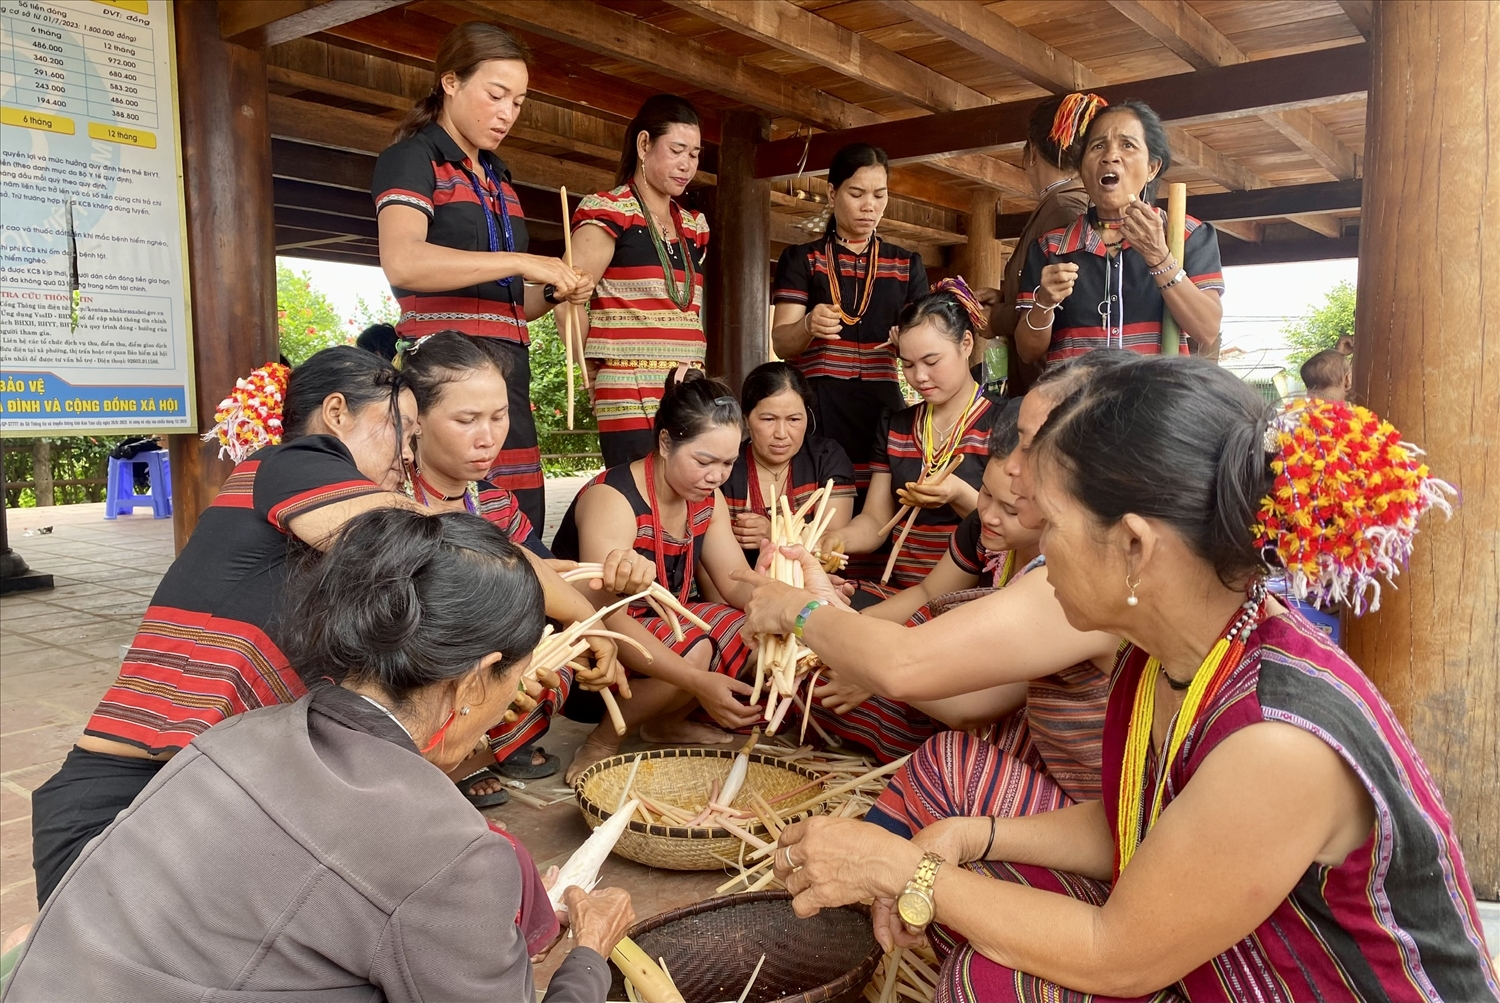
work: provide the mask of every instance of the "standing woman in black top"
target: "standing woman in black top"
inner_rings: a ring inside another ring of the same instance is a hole
[[[509,33],[491,24],[472,22],[457,26],[444,40],[436,56],[434,90],[408,113],[396,132],[397,143],[380,154],[372,187],[378,219],[381,263],[402,311],[396,330],[405,342],[446,329],[495,340],[509,360],[510,431],[487,479],[517,494],[532,525],[544,524],[544,487],[536,429],[531,412],[528,321],[539,318],[562,300],[585,305],[593,288],[592,278],[557,259],[527,254],[528,237],[520,205],[505,164],[494,152],[517,120],[528,86],[527,49]]]
[[[906,406],[899,390],[895,353],[890,336],[901,308],[928,290],[927,276],[920,255],[882,239],[876,231],[888,203],[888,158],[883,150],[866,144],[851,144],[836,152],[829,171],[831,217],[824,238],[784,249],[779,261],[773,289],[773,346],[777,356],[792,363],[809,379],[817,396],[816,423],[821,433],[841,444],[854,465],[860,504],[869,485],[873,429],[885,411],[898,411]],[[837,260],[838,283],[829,283],[829,261]]]

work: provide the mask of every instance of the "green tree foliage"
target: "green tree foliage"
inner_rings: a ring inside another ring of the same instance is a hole
[[[380,300],[372,304],[361,295],[356,297],[355,314],[351,325],[352,333],[356,335],[373,324],[387,324],[395,327],[401,313],[400,308],[392,296],[388,293],[382,296]]]
[[[108,454],[115,445],[127,437],[115,436],[81,436],[46,439],[51,443],[50,460],[54,505],[104,501],[105,497]],[[34,507],[37,501],[33,483],[34,473],[33,465],[35,438],[4,440],[4,466],[6,486],[4,504],[10,507]],[[82,481],[96,481],[88,485]]]
[[[310,275],[306,272],[296,272],[284,265],[277,263],[277,302],[279,350],[295,366],[322,349],[351,342],[355,333],[353,320],[344,321],[330,300],[311,285]]]
[[[545,454],[596,454],[599,449],[597,427],[584,385],[581,364],[575,368],[575,428],[579,434],[567,433],[565,355],[552,312],[529,324],[531,339],[530,353],[532,409],[538,430],[541,450]],[[603,463],[596,455],[566,459],[543,459],[544,471],[549,474],[568,474],[598,469]]]
[[[1349,281],[1342,281],[1327,292],[1324,302],[1300,318],[1287,324],[1282,330],[1289,348],[1288,369],[1295,369],[1318,352],[1337,347],[1340,338],[1354,336],[1356,289]]]

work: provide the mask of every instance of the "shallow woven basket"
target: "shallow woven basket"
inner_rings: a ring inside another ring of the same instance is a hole
[[[657,801],[686,808],[705,805],[710,783],[726,778],[737,752],[723,749],[675,748],[616,756],[592,765],[575,783],[581,810],[590,827],[597,827],[614,812],[638,754],[643,760],[630,790],[642,792]],[[727,830],[716,826],[650,825],[633,819],[615,847],[615,853],[648,866],[678,870],[720,870],[727,860],[739,861],[744,843]],[[748,807],[752,790],[768,801],[817,779],[819,775],[769,756],[751,753],[745,785],[732,807]],[[759,819],[744,819],[741,827],[770,843],[771,837]],[[782,809],[817,796],[818,788],[809,788]],[[811,816],[821,807],[785,819],[787,824]]]
[[[745,1003],[818,1003],[860,999],[883,954],[872,934],[868,912],[861,906],[825,909],[807,920],[794,917],[788,892],[776,891],[732,895],[708,900],[655,916],[636,925],[628,934],[651,957],[664,959],[671,977],[687,1003],[715,1003],[738,1000],[763,953],[766,958]],[[609,1000],[626,1000],[623,978],[611,965],[613,978]]]

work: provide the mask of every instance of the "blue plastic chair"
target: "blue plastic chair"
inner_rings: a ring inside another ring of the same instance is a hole
[[[155,519],[169,518],[172,513],[169,453],[164,448],[140,453],[128,460],[109,458],[108,463],[105,518],[113,520],[120,514],[131,514],[136,507],[150,504]],[[149,492],[140,495],[135,492],[133,466],[136,462],[148,464],[151,488]]]

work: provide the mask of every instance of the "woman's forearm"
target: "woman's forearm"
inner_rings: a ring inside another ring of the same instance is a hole
[[[882,524],[876,521],[875,516],[869,513],[862,513],[854,518],[845,526],[835,532],[844,541],[844,552],[850,554],[867,554],[879,549],[886,539],[878,534]]]
[[[1045,358],[1052,342],[1052,331],[1056,311],[1043,309],[1033,305],[1028,311],[1017,311],[1019,316],[1014,328],[1014,341],[1018,355],[1025,363],[1037,363]]]
[[[978,492],[976,488],[962,480],[956,480],[953,499],[949,503],[950,507],[955,511],[960,518],[966,517],[977,508]]]
[[[423,241],[409,242],[381,242],[381,264],[387,278],[393,285],[416,292],[440,292],[483,284],[512,276],[518,281],[530,255],[511,252],[485,252],[461,250]]]
[[[644,655],[633,645],[624,642],[617,645],[620,660],[629,669],[673,685],[692,693],[693,682],[702,674],[690,666],[626,611],[620,610],[604,620],[606,628],[635,640],[647,649],[649,656]]]
[[[1196,340],[1202,348],[1209,348],[1217,343],[1222,323],[1223,312],[1222,301],[1217,293],[1200,289],[1185,277],[1175,285],[1162,291],[1163,300],[1182,331]]]
[[[807,349],[813,339],[805,314],[796,320],[775,325],[772,330],[772,345],[777,357],[783,359],[795,358]]]

